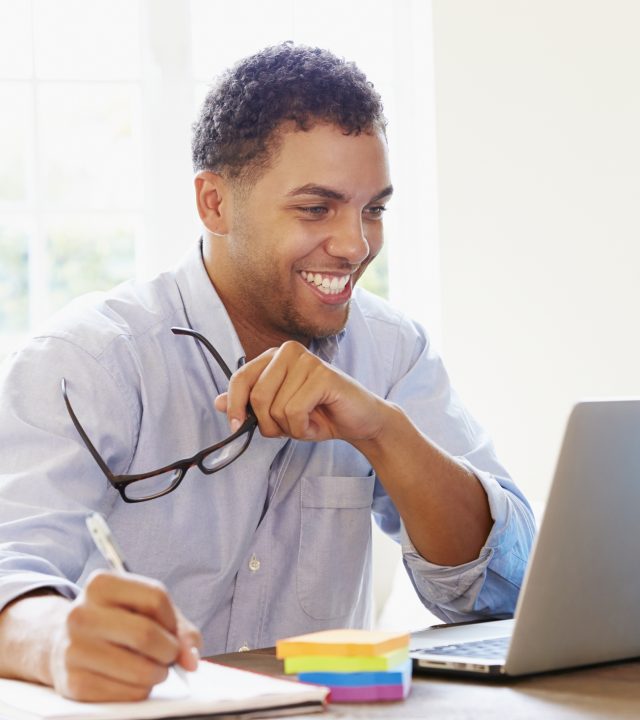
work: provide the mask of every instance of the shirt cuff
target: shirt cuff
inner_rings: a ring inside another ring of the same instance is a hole
[[[53,576],[47,576],[38,573],[22,572],[3,579],[2,586],[2,592],[0,595],[0,612],[10,603],[21,596],[36,590],[43,588],[50,588],[65,597],[71,600],[75,598],[80,592],[80,588],[72,582]]]
[[[507,538],[510,512],[507,492],[491,474],[479,471],[463,458],[455,458],[476,476],[486,492],[493,524],[488,537],[476,559],[457,566],[442,566],[430,562],[420,555],[411,541],[404,525],[401,520],[400,537],[404,562],[412,577],[416,589],[429,608],[433,609],[434,605],[448,607],[455,605],[456,611],[463,613],[472,613],[476,599],[483,586],[488,567],[498,550],[501,554],[511,548],[506,548],[504,542]]]

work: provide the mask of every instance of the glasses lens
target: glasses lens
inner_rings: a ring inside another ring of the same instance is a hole
[[[125,491],[126,497],[131,500],[142,500],[151,498],[169,490],[179,480],[181,472],[178,468],[170,471],[144,479],[134,481],[125,487]]]
[[[247,432],[218,449],[211,452],[201,461],[201,466],[208,471],[215,471],[228,464],[237,458],[241,454],[248,444],[251,438],[251,433]]]

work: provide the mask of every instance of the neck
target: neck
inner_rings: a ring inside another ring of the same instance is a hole
[[[252,321],[252,315],[239,299],[226,289],[224,282],[217,282],[216,277],[231,277],[232,273],[225,268],[226,258],[224,254],[215,253],[213,241],[203,243],[203,257],[206,271],[232,322],[245,354],[246,362],[250,361],[267,350],[282,345],[285,341],[294,340],[308,347],[310,343],[310,338],[301,336],[295,336],[259,325]]]
[[[234,312],[234,308],[229,304],[226,303],[224,298],[221,298],[230,317],[243,348],[245,352],[246,360],[248,362],[269,349],[279,347],[285,342],[290,340],[294,340],[308,347],[310,343],[309,338],[295,337],[282,333],[267,332],[262,328],[257,327],[247,319],[246,314],[242,312]]]

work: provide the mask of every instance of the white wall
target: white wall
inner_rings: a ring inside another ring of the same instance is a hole
[[[573,402],[583,396],[640,395],[640,346],[637,317],[640,302],[640,3],[633,0],[433,0],[435,52],[439,217],[442,300],[443,353],[454,382],[469,407],[492,433],[501,457],[526,492],[534,499],[545,498],[565,420]]]

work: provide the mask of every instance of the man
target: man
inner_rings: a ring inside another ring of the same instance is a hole
[[[7,365],[0,396],[1,470],[0,544],[0,674],[51,683],[60,693],[85,700],[144,698],[175,661],[192,670],[197,648],[206,654],[273,644],[278,637],[337,626],[364,626],[370,622],[370,513],[402,545],[404,562],[423,603],[446,620],[512,613],[532,538],[533,524],[529,506],[495,458],[488,438],[463,409],[423,331],[378,299],[354,287],[383,244],[382,217],[392,193],[381,100],[358,69],[325,51],[283,44],[247,58],[225,75],[206,99],[193,137],[196,201],[204,229],[202,241],[177,270],[144,284],[125,284],[97,301],[72,305]],[[104,566],[85,529],[85,517],[94,510],[105,515],[136,576],[95,572]],[[236,371],[228,381],[223,363]]]

